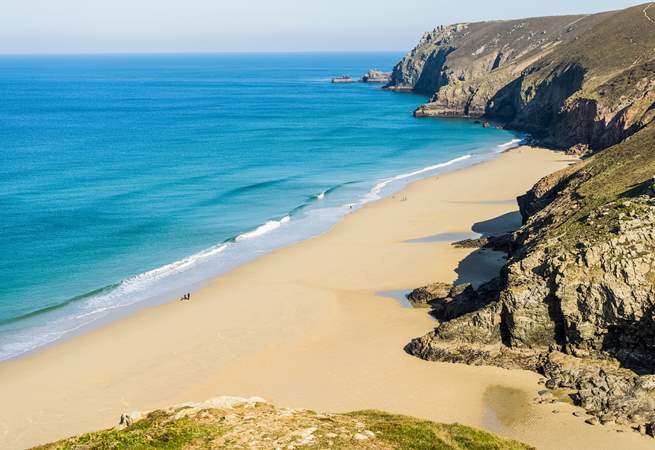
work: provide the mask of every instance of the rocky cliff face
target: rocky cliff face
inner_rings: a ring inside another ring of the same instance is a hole
[[[438,28],[424,35],[417,46],[400,61],[394,69],[388,89],[407,90],[432,96],[429,102],[416,110],[416,116],[457,117],[484,117],[501,121],[512,127],[530,132],[545,144],[565,148],[583,144],[597,150],[616,144],[652,121],[655,115],[655,27],[643,5],[621,11],[583,16],[546,17],[521,20],[460,24]]]
[[[550,386],[570,389],[574,399],[591,413],[606,420],[632,421],[636,427],[655,432],[655,272],[655,125],[651,124],[622,143],[607,149],[580,163],[545,178],[519,200],[525,223],[512,237],[510,257],[493,289],[477,292],[476,310],[446,317],[433,332],[411,342],[406,349],[423,359],[516,367],[539,371],[548,377]]]

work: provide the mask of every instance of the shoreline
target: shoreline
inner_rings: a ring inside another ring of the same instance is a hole
[[[30,355],[125,318],[144,309],[174,302],[186,293],[202,289],[211,281],[276,250],[312,239],[327,233],[343,218],[372,202],[378,201],[396,194],[410,184],[425,178],[467,168],[497,158],[501,153],[519,146],[522,138],[516,137],[510,141],[495,146],[493,150],[480,153],[469,153],[417,169],[373,181],[367,192],[356,197],[349,203],[338,206],[332,205],[310,209],[310,213],[324,208],[342,210],[329,223],[307,233],[298,235],[290,234],[288,241],[269,246],[264,244],[264,254],[241,254],[235,246],[239,244],[252,245],[249,241],[269,237],[276,238],[276,230],[289,234],[286,225],[293,221],[292,227],[298,225],[296,212],[322,201],[328,193],[341,186],[333,186],[313,196],[303,204],[275,218],[270,218],[266,221],[205,249],[155,268],[142,272],[106,286],[76,296],[61,304],[32,312],[25,316],[9,320],[8,325],[27,323],[20,331],[31,330],[49,333],[53,330],[33,330],[45,326],[38,322],[29,324],[47,315],[56,314],[68,310],[63,316],[53,316],[58,320],[66,320],[79,312],[74,309],[82,302],[98,300],[105,296],[111,296],[124,286],[127,290],[132,283],[156,283],[149,288],[155,293],[127,303],[112,302],[96,311],[82,311],[84,316],[100,315],[85,322],[69,324],[69,329],[55,331],[57,336],[46,342],[42,342],[9,356],[0,355],[0,363],[17,359]],[[218,271],[206,269],[212,263],[225,266]],[[237,261],[224,263],[221,258],[233,259]],[[300,221],[312,220],[308,217],[300,217]],[[154,275],[155,279],[150,281],[150,275]],[[162,285],[168,281],[170,286]]]
[[[141,310],[128,317],[34,353],[0,363],[0,394],[5,406],[0,414],[0,441],[8,448],[18,448],[114,425],[121,412],[153,409],[189,401],[200,401],[220,395],[261,396],[278,405],[337,412],[375,408],[449,423],[458,422],[486,429],[543,448],[592,446],[596,448],[646,448],[652,442],[633,433],[619,434],[607,427],[592,427],[570,414],[577,408],[567,404],[557,404],[560,414],[552,414],[553,405],[534,405],[531,400],[539,389],[538,375],[530,372],[426,362],[403,353],[404,344],[435,326],[425,310],[402,308],[393,299],[380,296],[380,292],[411,289],[435,281],[483,281],[495,273],[503,262],[487,251],[453,248],[448,240],[429,241],[429,237],[470,232],[471,228],[508,226],[516,220],[514,197],[525,192],[537,179],[574,161],[562,153],[520,146],[481,164],[414,182],[402,188],[402,198],[386,197],[342,218],[330,231],[312,239],[281,248],[210,281],[187,302],[173,302]]]

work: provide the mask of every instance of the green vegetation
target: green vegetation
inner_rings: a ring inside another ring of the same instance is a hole
[[[186,417],[171,421],[171,415],[161,411],[156,411],[151,413],[145,418],[124,429],[113,429],[90,433],[77,437],[39,447],[43,449],[116,449],[135,450],[156,448],[161,449],[206,448],[216,438],[222,435],[226,430],[213,420],[197,420],[193,418]],[[212,418],[218,418],[214,411],[210,411]]]
[[[324,415],[305,410],[278,409],[268,404],[258,404],[254,406],[240,406],[230,409],[177,408],[152,412],[144,418],[123,429],[113,429],[90,433],[39,447],[43,450],[61,450],[98,449],[107,450],[174,449],[221,449],[244,448],[266,449],[285,448],[322,449],[407,449],[426,450],[430,449],[461,450],[530,449],[519,442],[502,439],[491,434],[458,424],[448,425],[375,411],[364,411],[347,414]]]
[[[430,450],[435,449],[472,449],[481,450],[504,449],[527,449],[531,447],[518,442],[501,439],[492,434],[469,427],[457,424],[451,424],[447,425],[400,415],[393,415],[378,411],[363,411],[349,414],[369,425],[369,429],[377,434],[380,440],[390,444],[391,448],[400,449]]]
[[[648,199],[647,193],[655,173],[655,125],[650,125],[633,136],[628,140],[601,152],[592,157],[586,165],[572,175],[566,184],[564,191],[569,193],[568,198],[561,198],[551,206],[560,209],[563,219],[558,225],[549,228],[548,237],[561,236],[568,241],[576,241],[582,238],[589,240],[601,240],[616,234],[622,217],[630,217],[640,213],[640,203]]]

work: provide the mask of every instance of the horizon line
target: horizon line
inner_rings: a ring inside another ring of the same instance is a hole
[[[71,52],[0,52],[0,57],[15,56],[98,56],[155,55],[217,55],[258,54],[262,55],[269,54],[338,54],[385,53],[405,53],[409,50],[403,50],[282,50],[264,51],[252,50],[234,51],[230,50],[224,51],[125,51]]]

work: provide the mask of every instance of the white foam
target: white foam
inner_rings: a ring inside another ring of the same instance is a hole
[[[136,283],[146,281],[154,281],[170,275],[187,269],[200,261],[223,252],[227,248],[229,244],[221,244],[216,246],[212,247],[190,256],[177,261],[126,279],[120,283],[119,288],[128,288]]]
[[[518,138],[510,141],[506,143],[498,145],[497,148],[499,153],[507,150],[511,148],[514,148],[518,146],[523,142],[523,139],[518,139]]]
[[[64,336],[92,323],[97,319],[104,317],[113,310],[132,305],[158,295],[170,296],[170,283],[160,283],[170,276],[173,281],[194,279],[193,272],[186,272],[198,265],[204,267],[209,263],[212,268],[220,267],[231,268],[248,258],[244,255],[252,254],[256,255],[260,248],[267,249],[294,242],[294,233],[282,233],[271,239],[254,240],[274,231],[291,221],[291,217],[288,215],[278,220],[271,220],[250,231],[241,234],[235,238],[235,242],[248,241],[242,244],[230,243],[220,244],[174,262],[126,279],[119,283],[116,287],[105,292],[99,293],[72,306],[74,312],[67,310],[54,317],[48,322],[35,327],[17,331],[12,342],[4,342],[0,344],[0,360],[17,355],[57,340]],[[379,199],[381,191],[391,183],[410,178],[469,159],[472,155],[465,155],[455,159],[389,178],[378,183],[358,202],[337,207],[323,207],[308,211],[312,222],[321,223],[320,230],[324,231],[341,217],[358,206],[373,200]],[[293,220],[307,236],[314,235],[305,220]],[[219,263],[212,259],[227,250],[226,255],[220,259],[224,262]],[[323,200],[327,194],[327,190],[316,195],[316,200]],[[516,139],[510,143],[514,145],[521,140]]]
[[[80,318],[86,315],[94,315],[108,309],[114,309],[115,307],[126,306],[121,304],[115,305],[114,301],[115,298],[147,289],[155,282],[175,274],[188,270],[193,266],[216,255],[221,253],[228,248],[229,244],[225,243],[207,249],[177,261],[137,275],[121,281],[117,287],[106,294],[94,296],[85,302],[85,309],[90,311],[77,317]]]
[[[384,188],[391,183],[397,181],[409,178],[428,172],[436,170],[440,168],[446,167],[459,162],[469,159],[473,155],[467,154],[449,161],[425,167],[421,169],[411,172],[403,174],[398,175],[394,177],[387,179],[377,184],[373,188],[370,193],[378,197],[383,188]]]
[[[286,216],[279,220],[271,220],[260,226],[254,230],[249,232],[244,233],[236,237],[237,242],[258,237],[268,233],[278,228],[291,220],[290,216]]]

